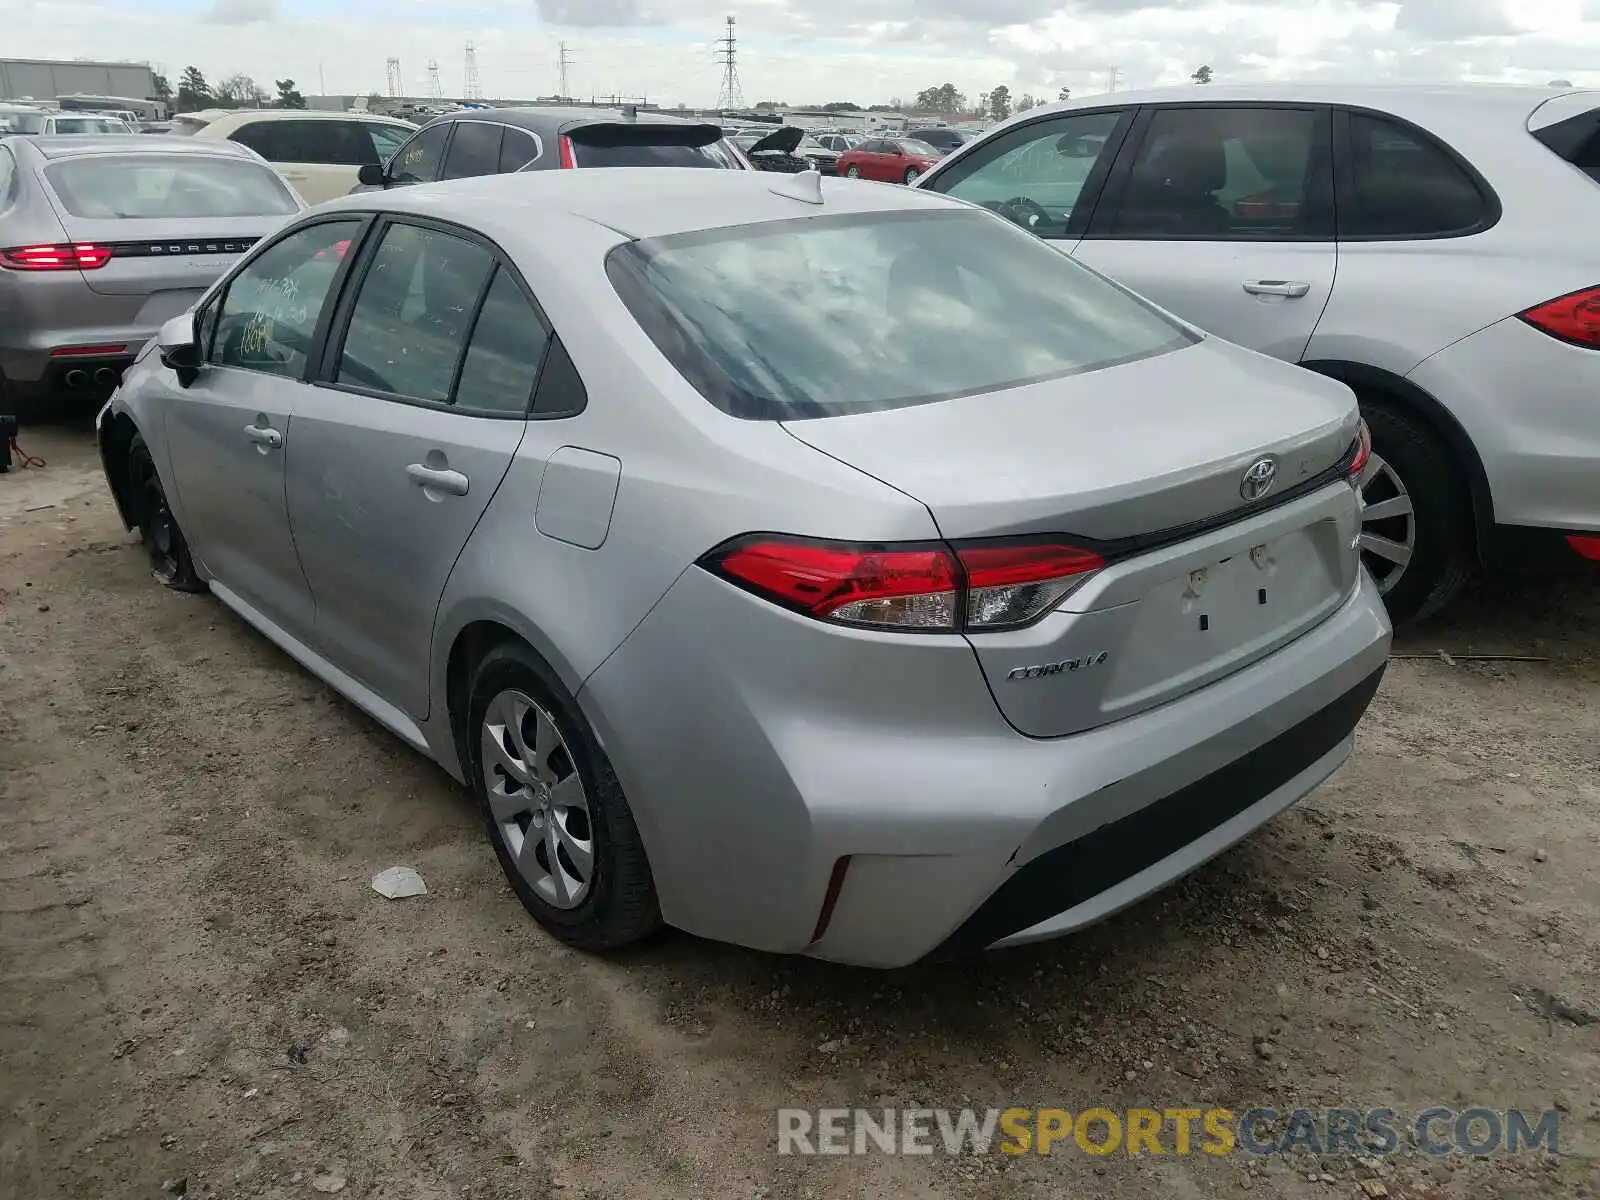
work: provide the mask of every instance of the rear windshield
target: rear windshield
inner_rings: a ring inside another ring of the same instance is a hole
[[[57,117],[55,121],[55,132],[61,134],[123,134],[131,132],[128,126],[120,120],[114,118],[98,117]]]
[[[1535,131],[1534,137],[1559,156],[1594,179],[1600,182],[1600,109],[1596,109]]]
[[[901,212],[773,222],[628,243],[610,254],[607,272],[624,302],[664,355],[713,404],[739,418],[785,420],[893,408],[1006,389],[1125,362],[1190,345],[1194,336],[1138,299],[1002,218],[975,211]]]
[[[290,214],[299,210],[294,198],[269,167],[250,161],[194,156],[119,155],[78,158],[54,163],[45,169],[46,176],[68,214],[83,218],[214,218]]]
[[[0,111],[0,133],[31,134],[38,133],[42,127],[44,115],[36,113]]]
[[[736,169],[739,165],[719,142],[701,147],[672,144],[621,145],[591,145],[573,139],[574,163],[581,168],[626,167],[683,167],[725,169]]]

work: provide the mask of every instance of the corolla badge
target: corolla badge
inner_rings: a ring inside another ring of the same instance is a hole
[[[1277,460],[1270,455],[1256,460],[1244,473],[1241,480],[1239,490],[1241,497],[1247,501],[1255,501],[1266,495],[1274,484],[1278,470]]]
[[[1104,665],[1108,661],[1109,655],[1107,651],[1100,651],[1079,657],[1041,664],[1013,668],[1007,674],[1006,678],[1013,681],[1037,679]]]

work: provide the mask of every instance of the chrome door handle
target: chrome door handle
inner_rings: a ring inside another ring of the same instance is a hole
[[[433,468],[421,463],[411,463],[406,468],[407,477],[417,486],[457,496],[464,496],[468,494],[470,481],[466,475],[454,470]]]
[[[258,446],[271,449],[278,449],[282,447],[284,439],[282,433],[274,428],[251,425],[244,427],[247,437]]]
[[[1245,292],[1254,295],[1265,295],[1298,298],[1306,296],[1310,290],[1310,283],[1300,281],[1267,280],[1245,281],[1242,286]]]

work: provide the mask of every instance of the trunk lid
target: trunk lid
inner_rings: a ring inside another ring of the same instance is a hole
[[[1043,619],[1021,630],[968,634],[998,705],[1015,727],[1032,736],[1061,736],[1113,721],[1185,694],[1269,654],[1334,612],[1357,582],[1358,499],[1337,471],[1358,433],[1354,396],[1342,385],[1209,338],[1185,349],[1082,375],[1000,392],[875,413],[784,423],[792,436],[926,503],[943,536],[951,541],[1013,535],[1048,535],[1104,552],[1110,563]],[[1269,457],[1277,469],[1272,485],[1254,500],[1244,499],[1246,472]]]
[[[82,274],[89,289],[104,295],[153,296],[158,293],[188,293],[191,302],[253,244],[286,218],[261,216],[220,218],[114,219],[77,217],[63,211],[58,214],[70,241],[113,245],[115,253],[105,266]],[[175,309],[173,315],[184,310],[185,305]]]

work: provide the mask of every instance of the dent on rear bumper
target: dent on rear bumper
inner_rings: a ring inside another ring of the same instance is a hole
[[[693,933],[754,947],[887,968],[914,962],[940,947],[1029,863],[1214,775],[1324,710],[1382,670],[1389,646],[1389,622],[1367,577],[1336,613],[1271,657],[1180,700],[1106,727],[1053,741],[1023,738],[1002,721],[969,649],[957,640],[833,630],[765,604],[702,572],[690,571],[587,685],[580,696],[611,757],[645,838],[666,920]],[[1095,897],[1075,902],[1058,926],[1035,918],[979,942],[1062,933],[1143,896],[1244,835],[1319,783],[1349,753],[1348,727],[1287,780],[1275,780],[1184,846]],[[835,862],[851,860],[823,937],[812,940]]]

